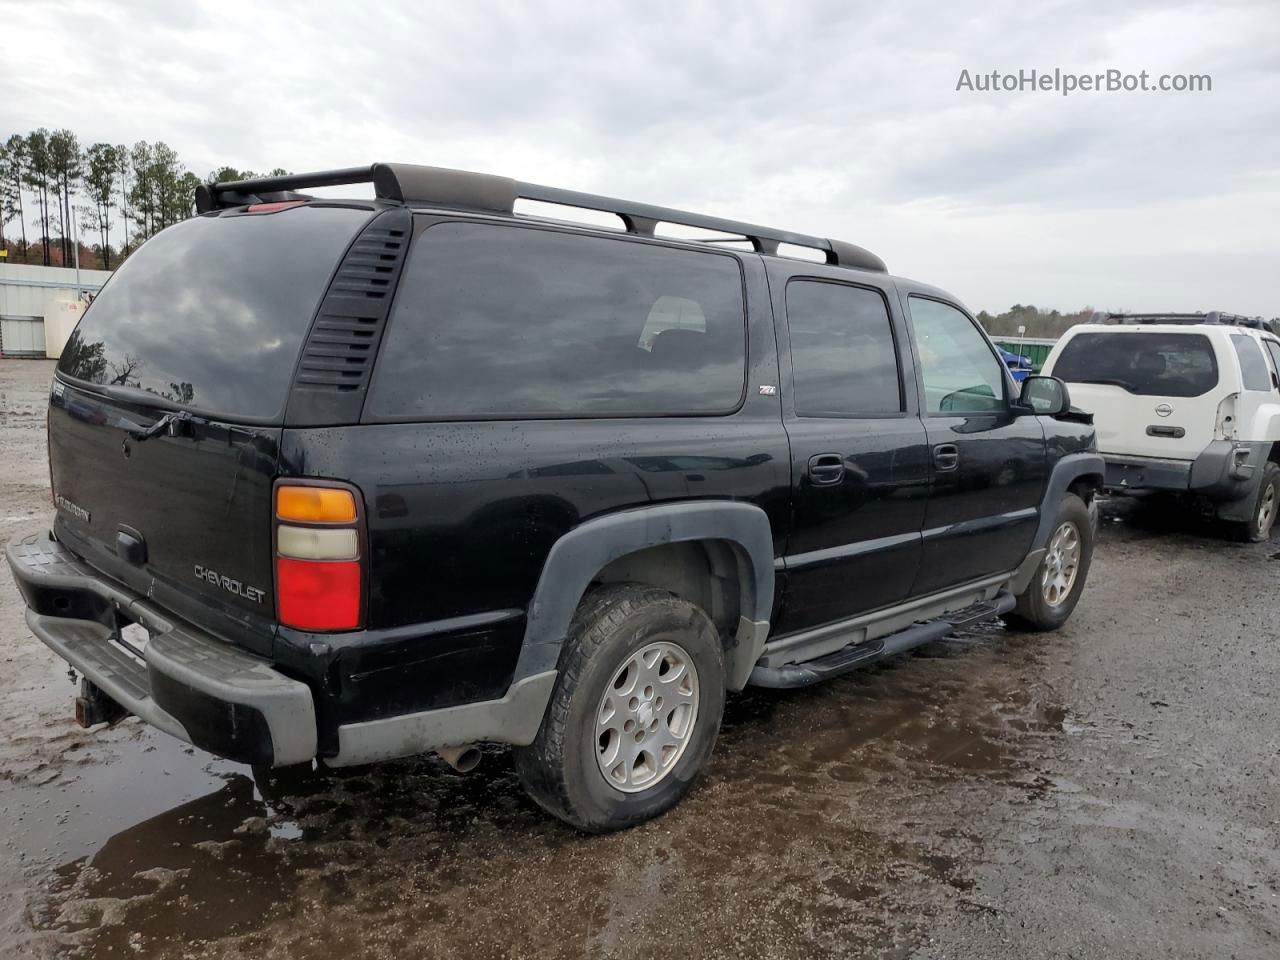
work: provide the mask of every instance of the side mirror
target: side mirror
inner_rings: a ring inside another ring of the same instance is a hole
[[[1033,375],[1027,377],[1022,383],[1019,404],[1038,415],[1049,416],[1059,416],[1068,412],[1071,406],[1069,391],[1066,383],[1055,377],[1049,376]]]

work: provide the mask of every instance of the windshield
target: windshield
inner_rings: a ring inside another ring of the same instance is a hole
[[[147,242],[117,270],[68,340],[56,369],[62,376],[100,386],[128,388],[156,396],[162,403],[231,418],[273,419],[281,417],[301,344],[341,255],[371,213],[365,209],[304,206],[272,214],[197,217],[169,227]]]
[[[1136,395],[1170,397],[1200,397],[1218,384],[1218,367],[1211,342],[1204,334],[1182,333],[1099,333],[1080,333],[1067,343],[1052,370],[1053,375],[1067,382],[1111,384]]]

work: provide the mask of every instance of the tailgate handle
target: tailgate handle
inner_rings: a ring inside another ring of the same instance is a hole
[[[1180,439],[1184,437],[1186,433],[1185,428],[1177,426],[1154,425],[1150,425],[1145,429],[1148,436]]]
[[[121,523],[117,528],[116,539],[116,552],[118,557],[132,565],[141,567],[147,562],[147,548],[145,540],[141,533],[135,529]]]

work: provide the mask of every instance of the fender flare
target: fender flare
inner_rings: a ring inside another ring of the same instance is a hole
[[[1039,510],[1039,522],[1028,555],[1015,574],[1010,589],[1016,596],[1025,589],[1039,564],[1053,531],[1053,527],[1057,514],[1057,504],[1068,491],[1071,484],[1082,478],[1090,478],[1095,480],[1099,489],[1103,486],[1106,471],[1104,458],[1096,452],[1066,454],[1054,464],[1042,498]]]
[[[1054,465],[1042,499],[1039,524],[1033,544],[1033,549],[1046,547],[1056,518],[1056,504],[1067,493],[1071,484],[1084,477],[1095,477],[1100,489],[1105,479],[1105,460],[1099,453],[1077,453],[1065,455]]]
[[[613,560],[639,550],[668,543],[704,540],[726,541],[734,548],[739,561],[740,622],[727,656],[727,681],[730,689],[741,689],[764,645],[774,598],[774,563],[772,530],[767,515],[756,505],[733,501],[702,501],[648,506],[605,515],[579,525],[558,539],[549,552],[528,610],[525,634],[512,682],[555,669],[572,617],[594,577]]]

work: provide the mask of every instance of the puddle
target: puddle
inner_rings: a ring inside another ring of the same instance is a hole
[[[1018,746],[1025,732],[1060,731],[1065,711],[1029,697],[1024,672],[1036,663],[1029,639],[994,626],[971,630],[892,661],[803,691],[752,691],[731,699],[716,757],[704,783],[671,815],[623,834],[586,839],[547,818],[520,791],[506,749],[489,747],[480,770],[462,777],[431,757],[353,771],[285,771],[256,779],[247,768],[211,760],[152,730],[118,728],[83,747],[84,760],[48,799],[48,786],[10,786],[5,805],[20,809],[25,863],[49,885],[27,908],[32,931],[62,951],[95,956],[159,953],[199,944],[199,955],[330,956],[375,945],[412,945],[418,955],[507,956],[514,941],[532,953],[569,956],[626,954],[628,944],[666,942],[669,897],[697,905],[687,948],[703,956],[733,955],[730,944],[748,942],[794,956],[834,956],[857,949],[874,955],[908,946],[919,932],[895,906],[929,888],[947,896],[973,896],[980,845],[959,831],[943,835],[930,796],[948,782],[1016,786],[1030,777]]]

